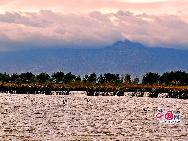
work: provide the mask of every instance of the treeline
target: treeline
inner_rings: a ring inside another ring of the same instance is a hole
[[[166,72],[161,75],[160,75],[157,73],[153,73],[151,72],[147,73],[143,76],[142,83],[143,84],[148,84],[152,85],[155,84],[166,85],[170,86],[177,85],[184,86],[188,85],[188,73],[187,73],[184,71],[173,71],[169,72]]]
[[[97,75],[96,73],[87,74],[83,77],[75,75],[70,72],[65,74],[65,73],[61,71],[59,72],[55,72],[51,75],[48,74],[43,72],[39,74],[34,74],[30,72],[23,73],[19,74],[15,73],[14,74],[0,73],[0,82],[19,83],[56,83],[60,84],[79,83],[84,83],[97,84],[95,83],[102,84],[107,83],[116,84],[120,84],[124,83],[131,84],[139,84],[139,78],[134,78],[132,81],[131,75],[127,74],[119,76],[121,75],[118,74],[106,73],[102,75],[102,74],[98,76]]]
[[[166,72],[161,75],[160,74],[151,72],[144,74],[140,81],[139,77],[133,78],[128,74],[123,75],[108,73],[97,75],[96,73],[88,74],[87,74],[83,77],[72,74],[71,72],[67,73],[61,71],[59,72],[54,72],[51,76],[47,73],[34,74],[30,72],[22,73],[19,74],[15,73],[14,74],[0,73],[0,82],[19,83],[53,83],[64,84],[77,83],[102,84],[106,83],[115,84],[147,84],[151,85],[155,84],[162,85],[166,85],[170,86],[177,85],[185,86],[188,85],[188,73],[184,71],[176,71]]]

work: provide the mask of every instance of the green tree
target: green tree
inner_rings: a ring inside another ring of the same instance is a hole
[[[20,81],[23,83],[30,83],[34,82],[35,78],[35,75],[30,72],[25,72],[27,73],[22,73],[20,74],[18,80],[19,78],[19,82]],[[15,74],[14,77],[16,77]]]
[[[52,74],[52,78],[53,82],[59,83],[63,83],[64,79],[64,75],[65,76],[63,72],[59,71],[61,72],[56,72]]]
[[[106,73],[104,75],[100,75],[98,78],[98,83],[116,83],[116,84],[121,82],[119,75],[120,74],[116,74]]]
[[[134,77],[133,84],[139,84],[139,78],[137,76],[135,79]]]
[[[97,79],[97,75],[94,73],[90,74],[89,76],[87,75],[85,75],[84,80],[84,82],[92,83],[96,83]]]
[[[107,73],[105,75],[104,73],[105,82],[108,83],[119,83],[120,81],[120,79],[119,74],[115,74]]]
[[[21,82],[19,78],[19,75],[17,73],[13,73],[10,77],[10,82]]]
[[[3,82],[9,82],[10,78],[9,74],[5,73],[0,73],[0,81]]]
[[[75,82],[76,76],[74,75],[70,72],[68,73],[64,76],[64,82],[66,83],[70,83]]]
[[[47,73],[43,73],[43,72],[39,74],[36,76],[36,78],[37,82],[41,83],[45,83],[50,81],[50,77]]]
[[[101,75],[97,78],[97,82],[100,84],[105,83],[105,79],[103,75]]]
[[[76,82],[81,82],[82,81],[80,76],[76,76],[75,81]]]
[[[163,73],[161,77],[160,78],[160,83],[168,85],[188,85],[188,73],[185,72],[180,70],[181,71],[175,71],[167,72]]]
[[[142,83],[145,84],[150,84],[150,85],[159,83],[160,75],[158,73],[154,73],[150,72],[148,73],[146,73],[143,77]]]
[[[126,74],[124,78],[124,82],[127,84],[131,84],[131,75],[127,74]]]
[[[87,83],[89,75],[88,77],[88,74],[86,74],[83,79],[83,82],[86,83]]]

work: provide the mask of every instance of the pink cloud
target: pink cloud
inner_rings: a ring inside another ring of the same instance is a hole
[[[9,48],[10,45],[19,44],[25,44],[26,47],[31,44],[37,47],[55,46],[70,47],[98,47],[105,46],[109,45],[118,40],[129,39],[135,41],[141,42],[148,45],[157,46],[167,46],[171,47],[177,45],[181,47],[186,47],[188,44],[186,37],[188,36],[188,24],[182,20],[179,16],[173,15],[162,15],[158,16],[145,14],[135,14],[130,12],[126,12],[120,11],[116,13],[112,13],[104,14],[100,12],[92,12],[88,14],[63,14],[45,10],[38,13],[10,13],[0,14],[0,29],[1,27],[0,36],[0,43],[3,43],[3,48],[5,47]]]
[[[174,0],[166,1],[160,2],[162,1],[156,2],[141,2],[143,3],[135,2],[130,2],[115,0],[67,0],[69,1],[63,0],[34,0],[30,1],[24,0],[15,0],[4,2],[6,1],[2,0],[0,4],[6,4],[6,8],[7,10],[20,11],[27,11],[27,9],[34,10],[48,9],[56,11],[57,10],[61,12],[72,12],[70,13],[79,12],[88,12],[105,9],[123,10],[130,10],[144,12],[151,12],[160,13],[161,11],[165,12],[166,11],[170,12],[169,11],[168,9],[175,10],[180,10],[181,7],[187,7],[188,2],[185,0]]]
[[[13,0],[0,0],[0,5],[4,5],[9,3]]]

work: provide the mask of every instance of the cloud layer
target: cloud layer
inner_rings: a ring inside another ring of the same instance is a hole
[[[109,13],[105,14],[97,11],[86,14],[65,14],[54,12],[50,10],[45,10],[38,12],[7,12],[3,14],[0,14],[0,49],[5,50],[21,48],[38,47],[94,47],[105,46],[109,45],[118,40],[128,39],[134,41],[138,41],[151,46],[158,46],[181,47],[188,47],[188,24],[178,16],[174,15],[167,15],[167,14],[158,16],[154,15],[144,14],[136,14],[128,12],[119,11],[115,13]]]
[[[102,12],[117,11],[121,10],[126,11],[126,10],[135,12],[140,13],[144,13],[142,12],[155,14],[164,13],[176,14],[178,12],[183,12],[183,14],[188,14],[188,1],[186,0],[39,0],[34,0],[30,1],[26,0],[0,0],[0,10],[3,11],[37,11],[46,9],[56,11],[63,13],[86,13],[91,12],[96,10]]]
[[[5,50],[30,47],[96,47],[109,45],[118,40],[129,39],[135,41],[141,42],[148,45],[153,46],[188,47],[188,42],[186,38],[188,35],[188,0],[39,0],[34,0],[30,1],[24,0],[0,0],[0,50]],[[130,12],[122,12],[124,11],[132,11]]]

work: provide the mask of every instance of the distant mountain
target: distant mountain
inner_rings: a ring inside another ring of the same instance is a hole
[[[10,73],[17,72],[23,72],[30,71],[35,73],[42,72],[49,72],[49,73],[63,69],[67,72],[71,71],[76,74],[83,74],[95,72],[99,74],[107,72],[124,74],[125,73],[129,73],[138,76],[150,71],[155,72],[161,72],[175,70],[188,70],[188,50],[182,50],[167,48],[152,48],[146,47],[142,44],[126,40],[124,41],[119,41],[110,46],[104,48],[90,49],[85,49],[81,48],[77,49],[73,48],[64,48],[36,49],[24,50],[20,51],[8,52],[0,52],[0,72],[6,72]]]

